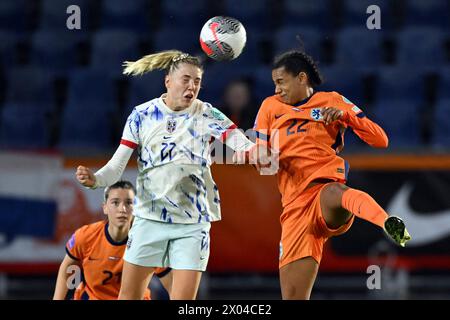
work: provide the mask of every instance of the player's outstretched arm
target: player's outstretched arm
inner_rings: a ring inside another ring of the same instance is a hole
[[[70,271],[68,274],[68,268],[72,265],[79,265],[78,261],[73,259],[66,254],[66,255],[61,264],[59,270],[58,274],[54,293],[53,300],[64,300],[66,297],[68,290],[67,280],[71,274]]]

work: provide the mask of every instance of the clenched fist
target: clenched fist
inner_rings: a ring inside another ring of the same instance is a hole
[[[77,180],[84,186],[87,187],[92,187],[95,185],[96,179],[94,175],[90,169],[86,167],[82,166],[78,166],[77,168],[76,175]]]

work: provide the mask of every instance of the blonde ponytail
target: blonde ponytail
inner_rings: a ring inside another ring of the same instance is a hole
[[[147,55],[136,61],[125,61],[123,65],[125,67],[123,73],[123,74],[128,75],[142,75],[148,72],[155,70],[164,70],[168,71],[175,66],[181,61],[196,65],[202,69],[200,61],[195,57],[193,57],[186,53],[176,50],[166,50],[158,53]]]

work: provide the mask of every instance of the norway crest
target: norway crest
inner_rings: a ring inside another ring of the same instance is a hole
[[[168,133],[173,133],[176,129],[177,122],[173,119],[169,119],[167,120],[166,129]]]

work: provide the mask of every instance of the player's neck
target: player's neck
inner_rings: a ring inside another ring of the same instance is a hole
[[[110,236],[113,240],[115,242],[121,242],[125,240],[127,238],[129,229],[124,227],[125,228],[119,228],[115,226],[113,226],[110,222],[108,225],[108,232]]]
[[[184,107],[178,106],[169,98],[171,97],[166,96],[164,97],[163,95],[162,99],[164,103],[167,107],[173,111],[177,111],[175,112],[181,111],[188,108],[190,106]]]

